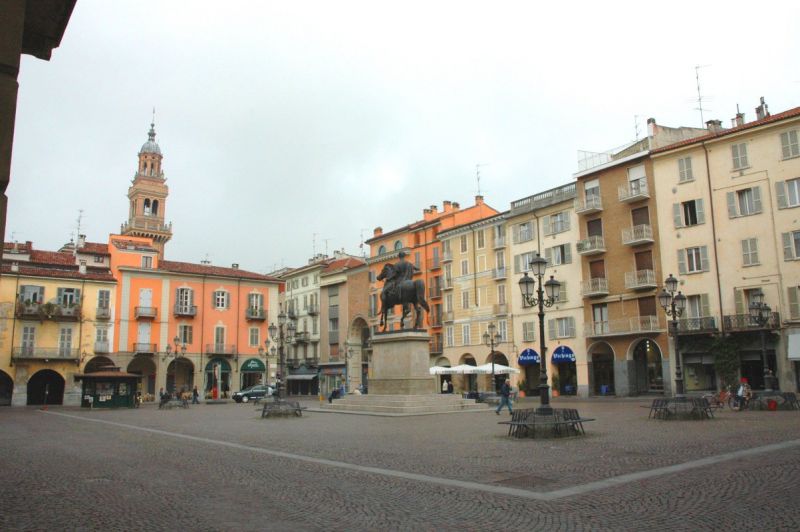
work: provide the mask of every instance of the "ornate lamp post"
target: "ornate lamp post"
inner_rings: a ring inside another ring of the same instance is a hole
[[[279,361],[279,367],[280,375],[277,380],[278,396],[280,400],[285,400],[287,396],[287,392],[285,383],[286,377],[286,348],[293,340],[296,331],[295,316],[288,316],[281,307],[278,317],[278,323],[277,327],[274,322],[268,327],[270,337],[278,343]]]
[[[490,348],[490,353],[492,368],[492,391],[496,393],[497,391],[495,376],[495,360],[494,356],[495,346],[500,344],[502,338],[498,331],[496,332],[497,327],[492,321],[488,326],[486,331],[483,335],[483,339],[486,346]]]
[[[530,263],[531,272],[538,280],[538,284],[525,272],[523,277],[519,282],[523,300],[523,307],[538,307],[541,358],[540,363],[540,383],[539,387],[540,397],[540,405],[536,412],[540,415],[552,415],[552,410],[550,406],[549,395],[544,328],[544,307],[549,307],[559,300],[561,284],[552,277],[544,283],[543,279],[548,262],[537,253]]]
[[[681,357],[679,349],[679,334],[678,319],[682,314],[686,307],[687,299],[679,290],[677,292],[678,280],[671,273],[664,283],[664,287],[658,297],[659,303],[665,311],[668,316],[672,318],[670,322],[670,329],[672,330],[675,353],[675,398],[684,398],[684,385],[681,364]]]
[[[171,345],[167,345],[165,349],[165,354],[162,358],[162,362],[169,358],[173,358],[174,388],[174,392],[177,397],[178,389],[177,385],[178,363],[178,359],[185,356],[187,349],[186,344],[180,344],[180,337],[176,335],[173,339],[174,345],[174,350]]]
[[[259,357],[264,357],[265,363],[265,371],[264,378],[262,384],[266,386],[268,385],[269,371],[269,356],[270,352],[269,345],[269,339],[264,340],[264,347],[259,346],[258,351]]]
[[[751,302],[749,306],[749,312],[752,322],[760,328],[761,354],[764,377],[764,385],[765,391],[773,391],[773,378],[770,374],[767,360],[766,349],[766,331],[765,327],[771,318],[771,307],[764,302],[764,294],[759,288],[751,296]]]

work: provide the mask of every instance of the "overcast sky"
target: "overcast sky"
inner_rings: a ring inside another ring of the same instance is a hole
[[[480,188],[488,204],[502,211],[514,200],[573,180],[577,150],[603,151],[635,139],[636,128],[644,135],[648,116],[667,126],[700,126],[694,65],[699,64],[706,119],[719,118],[728,126],[738,104],[749,122],[762,95],[773,113],[800,105],[800,2],[586,2],[547,2],[315,2],[78,0],[61,44],[48,63],[25,55],[22,62],[5,240],[32,240],[38,249],[56,249],[75,233],[79,209],[84,209],[81,229],[91,241],[105,241],[128,217],[127,193],[155,106],[157,136],[169,189],[165,218],[173,223],[173,238],[165,250],[167,259],[197,262],[207,257],[217,266],[238,262],[242,268],[262,272],[304,264],[313,253],[342,249],[359,255],[359,243],[378,225],[388,231],[421,218],[423,208],[449,199],[470,206],[477,191],[475,164],[482,163]]]

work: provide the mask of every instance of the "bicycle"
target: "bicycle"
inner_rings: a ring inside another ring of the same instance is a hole
[[[712,408],[717,408],[722,409],[727,405],[729,409],[733,409],[735,402],[735,398],[730,390],[730,386],[728,386],[723,389],[713,394],[707,394],[702,397],[707,400],[709,404]]]

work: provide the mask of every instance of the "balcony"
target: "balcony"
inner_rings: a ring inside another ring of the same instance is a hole
[[[300,363],[304,364],[308,367],[310,366],[314,366],[318,365],[319,361],[319,356],[309,355],[306,356],[298,359]]]
[[[134,314],[136,319],[141,318],[154,319],[157,315],[157,307],[150,307],[136,306]]]
[[[505,303],[500,303],[498,304],[494,304],[493,307],[493,315],[496,316],[504,316],[508,314],[508,305]]]
[[[606,296],[609,294],[607,278],[594,278],[582,281],[581,294],[584,297],[601,297]]]
[[[132,344],[132,351],[137,354],[153,354],[158,352],[157,344],[136,342]]]
[[[80,360],[79,348],[63,347],[46,347],[24,346],[18,346],[13,348],[12,355],[14,359],[58,360],[69,360],[76,361]]]
[[[441,288],[442,286],[442,290],[449,290],[453,289],[453,282],[452,278],[449,278],[445,277],[444,279],[443,277]]]
[[[197,312],[197,306],[193,305],[177,304],[174,307],[174,316],[194,317]]]
[[[647,183],[645,179],[640,179],[618,187],[618,197],[620,202],[626,203],[630,203],[642,200],[648,199],[650,196]]]
[[[590,338],[597,337],[622,336],[627,335],[645,333],[654,333],[663,332],[660,328],[659,321],[657,316],[642,316],[626,319],[595,322],[585,325],[585,336]]]
[[[94,346],[94,353],[99,354],[103,354],[110,353],[110,345],[108,341],[95,341]]]
[[[262,308],[252,307],[248,307],[245,312],[245,316],[246,320],[257,321],[264,321],[266,318],[266,310]]]
[[[310,333],[305,331],[301,331],[303,332],[296,332],[294,337],[295,343],[308,343],[310,340]]]
[[[236,354],[236,346],[231,344],[212,343],[214,344],[206,344],[206,348],[205,350],[206,354],[220,355],[231,356]]]
[[[494,243],[493,245],[494,249],[498,249],[505,248],[506,244],[506,237],[504,236],[495,236]]]
[[[336,331],[329,331],[328,334],[328,344],[332,345],[334,344],[338,344],[339,342],[339,334],[338,330]],[[390,322],[392,318],[390,316]]]
[[[432,313],[430,316],[430,323],[431,327],[437,327],[437,328],[442,326],[442,316],[441,314],[437,315]]]
[[[125,222],[122,227],[122,231],[123,235],[127,230],[139,230],[165,232],[171,232],[171,223],[165,224],[163,218],[151,216],[135,216],[131,223]]]
[[[494,268],[492,271],[492,278],[495,280],[503,280],[507,278],[507,268],[505,267],[500,267],[498,268]]]
[[[642,225],[638,225],[631,227],[622,229],[622,243],[625,245],[635,246],[645,244],[654,243],[652,226],[644,224]]]
[[[317,304],[309,304],[307,308],[307,311],[308,315],[315,316],[313,315],[318,315],[320,311],[319,309],[319,305]]]
[[[339,308],[338,304],[333,306],[329,306],[328,314],[328,318],[331,319],[340,317],[339,316]]]
[[[95,317],[99,320],[108,320],[112,317],[111,316],[110,308],[106,307],[97,307]]]
[[[678,334],[707,334],[716,333],[718,330],[715,317],[698,317],[696,318],[687,318],[678,320]]]
[[[596,213],[602,211],[603,209],[601,197],[597,195],[590,195],[584,199],[576,198],[574,201],[574,209],[576,214],[584,214],[584,215]]]
[[[577,241],[576,247],[578,254],[588,256],[604,253],[606,250],[603,236],[590,236],[590,237]]]
[[[657,282],[654,270],[637,270],[639,271],[625,272],[625,289],[639,290],[652,289],[657,287]]]
[[[436,299],[441,298],[442,294],[442,291],[441,286],[437,285],[433,285],[429,287],[429,299]]]
[[[778,329],[780,325],[780,318],[779,313],[773,312],[764,327],[759,327],[752,319],[749,314],[745,314],[725,315],[723,318],[723,324],[726,331],[738,331],[759,330],[763,329],[770,330]]]
[[[80,306],[76,304],[61,304],[51,303],[19,302],[16,309],[16,314],[18,318],[28,318],[43,321],[47,319],[55,321],[79,321],[82,315]]]
[[[453,260],[453,255],[452,251],[444,251],[442,257],[442,261],[443,263],[448,262],[452,262]]]
[[[454,320],[454,312],[452,311],[444,311],[442,315],[443,317],[443,321],[446,322],[453,322]]]
[[[441,262],[442,262],[439,257],[433,257],[435,258],[428,259],[427,262],[427,266],[429,270],[433,270],[440,269],[441,267]]]

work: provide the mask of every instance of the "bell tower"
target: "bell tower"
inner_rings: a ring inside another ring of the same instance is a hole
[[[164,223],[168,189],[162,168],[162,154],[159,146],[155,141],[154,120],[148,133],[148,139],[143,145],[138,154],[138,167],[128,191],[129,205],[129,220],[121,225],[121,234],[142,237],[151,237],[162,259],[164,254],[164,246],[172,237],[171,223]]]

